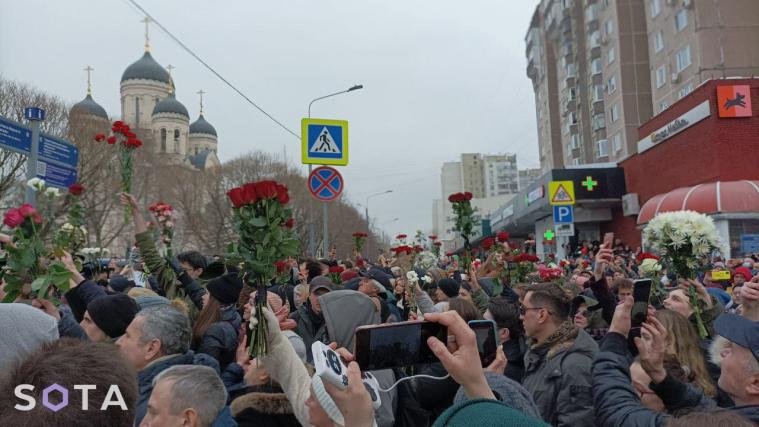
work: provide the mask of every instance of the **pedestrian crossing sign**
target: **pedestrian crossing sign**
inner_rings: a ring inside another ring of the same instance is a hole
[[[550,205],[574,205],[575,203],[574,181],[551,181],[549,184],[549,201]]]
[[[348,122],[340,120],[317,119],[303,118],[301,124],[302,146],[302,164],[312,164],[346,166],[348,163]]]

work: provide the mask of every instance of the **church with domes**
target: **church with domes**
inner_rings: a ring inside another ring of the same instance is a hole
[[[145,52],[142,57],[127,67],[122,76],[120,84],[121,104],[121,119],[134,129],[143,139],[146,146],[154,149],[157,154],[168,162],[204,170],[220,165],[217,155],[218,149],[218,136],[216,130],[204,117],[201,91],[199,118],[190,124],[190,115],[187,109],[176,97],[175,84],[170,72],[156,61],[151,54],[146,36]],[[86,97],[72,107],[71,114],[83,114],[92,118],[109,120],[106,111],[92,97],[88,76],[88,89]]]

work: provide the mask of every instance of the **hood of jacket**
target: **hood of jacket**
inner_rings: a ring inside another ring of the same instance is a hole
[[[228,322],[237,330],[240,326],[242,322],[242,319],[234,304],[233,304],[226,307],[221,311],[220,320]]]
[[[568,353],[579,353],[587,356],[592,359],[599,349],[597,342],[589,334],[583,330],[578,330],[578,333],[574,340],[560,343],[551,348],[548,353],[548,358],[551,358],[565,350]]]
[[[361,292],[349,290],[338,290],[329,292],[319,297],[319,301],[330,339],[336,342],[338,346],[352,349],[355,329],[360,326],[377,324],[381,321],[375,305],[371,298]]]

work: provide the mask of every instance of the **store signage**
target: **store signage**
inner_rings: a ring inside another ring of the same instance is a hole
[[[529,206],[532,202],[533,203],[541,198],[545,196],[545,192],[543,184],[528,193],[525,197],[525,204]]]
[[[647,150],[677,134],[698,122],[710,116],[710,110],[709,101],[707,100],[682,115],[638,142],[638,154]]]

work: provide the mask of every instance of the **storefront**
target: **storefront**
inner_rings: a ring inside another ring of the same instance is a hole
[[[759,105],[759,79],[728,79],[708,81],[639,128],[638,153],[621,162],[620,166],[624,171],[627,192],[622,209],[614,212],[614,220],[605,225],[605,230],[618,232],[632,246],[640,245],[641,228],[658,212],[689,209],[710,215],[715,221],[723,241],[721,252],[734,258],[759,251],[759,119],[752,109],[752,105]]]

